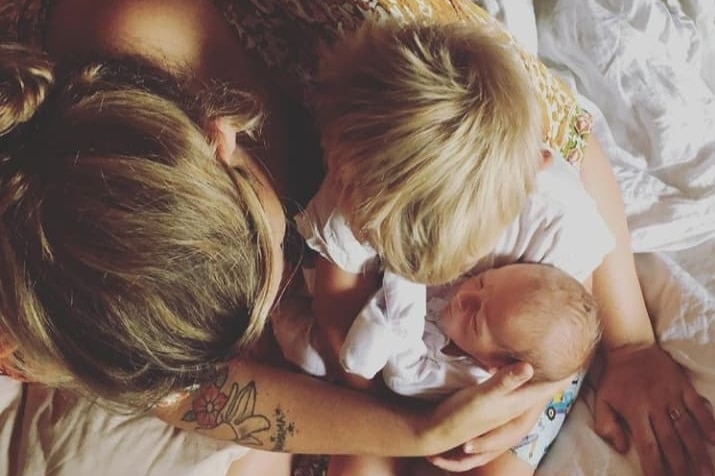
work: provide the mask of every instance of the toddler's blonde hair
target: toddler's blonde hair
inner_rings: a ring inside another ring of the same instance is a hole
[[[323,55],[315,93],[315,109],[321,126],[328,170],[328,179],[340,191],[337,206],[346,217],[357,238],[371,245],[378,253],[387,269],[414,281],[435,284],[453,280],[491,249],[502,231],[518,215],[530,193],[540,163],[541,131],[540,115],[535,93],[522,60],[505,35],[492,27],[469,24],[428,25],[386,23],[366,26]]]
[[[69,388],[135,409],[145,409],[171,392],[206,379],[211,369],[250,346],[262,331],[272,300],[270,288],[274,260],[268,223],[248,172],[230,170],[216,158],[215,147],[204,132],[211,119],[228,115],[247,134],[259,127],[261,114],[258,103],[250,96],[215,85],[210,86],[170,78],[149,66],[130,63],[94,64],[61,74],[44,54],[15,44],[0,44],[0,314],[0,332],[7,344],[16,347],[11,364],[32,379]]]

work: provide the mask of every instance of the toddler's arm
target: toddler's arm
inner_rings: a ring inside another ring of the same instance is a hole
[[[345,372],[340,364],[339,354],[348,332],[356,316],[378,289],[380,285],[380,277],[378,273],[373,271],[368,271],[358,274],[346,272],[323,257],[318,257],[316,262],[313,305],[313,311],[316,324],[316,333],[322,348],[328,372],[343,381],[357,388],[370,388],[371,384],[367,380]]]
[[[318,352],[323,358],[328,375],[361,388],[370,388],[368,381],[346,374],[339,363],[339,353],[348,331],[356,316],[381,285],[377,254],[355,237],[344,215],[335,209],[336,191],[330,183],[324,183],[303,211],[295,217],[296,227],[306,241],[307,246],[315,252],[315,261],[308,287],[312,292],[313,298],[312,306],[314,327],[312,334]]]
[[[414,361],[423,359],[426,351],[422,338],[425,325],[426,307],[426,285],[415,283],[392,273],[386,271],[381,281],[382,285],[375,295],[369,300],[352,323],[340,352],[340,361],[344,370],[370,380],[390,362],[399,356],[410,357],[405,362],[410,364]]]

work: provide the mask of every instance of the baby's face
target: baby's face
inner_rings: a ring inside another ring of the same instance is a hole
[[[524,273],[520,272],[520,264],[489,270],[468,279],[462,284],[441,316],[440,326],[453,343],[469,355],[482,367],[489,371],[494,371],[498,368],[516,362],[513,356],[517,351],[530,347],[529,338],[519,324],[518,319],[510,318],[513,314],[514,304],[518,302],[524,283]]]

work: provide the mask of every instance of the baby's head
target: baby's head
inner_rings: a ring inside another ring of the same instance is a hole
[[[242,93],[200,88],[192,82],[176,81],[147,66],[129,62],[92,65],[60,74],[45,55],[18,45],[0,45],[0,153],[0,337],[4,348],[12,349],[9,364],[34,380],[75,390],[141,409],[171,392],[206,378],[206,368],[221,363],[253,342],[261,332],[272,300],[268,289],[276,274],[271,265],[276,254],[257,182],[247,170],[232,171],[218,160],[204,127],[212,118],[229,115],[247,131],[259,116],[258,104]]]
[[[440,320],[440,326],[455,344],[472,357],[483,367],[490,370],[518,361],[529,362],[534,368],[536,380],[557,381],[572,375],[585,366],[593,354],[601,335],[601,326],[595,300],[582,284],[564,272],[550,266],[535,264],[514,264],[481,273],[464,281],[460,286]]]
[[[338,208],[343,212],[356,236],[373,247],[382,258],[387,269],[414,281],[433,284],[451,281],[491,250],[500,234],[522,208],[532,188],[533,179],[541,163],[541,117],[534,90],[522,60],[512,43],[502,32],[486,25],[463,24],[429,25],[386,23],[363,28],[324,56],[316,89],[315,109],[321,125],[329,180],[338,192]]]

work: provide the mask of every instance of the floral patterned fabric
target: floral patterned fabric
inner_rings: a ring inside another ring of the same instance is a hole
[[[309,91],[312,77],[317,65],[321,45],[329,44],[346,32],[356,29],[366,20],[378,21],[388,19],[403,21],[419,21],[493,23],[497,22],[483,10],[468,0],[233,0],[214,0],[236,32],[239,39],[245,47],[256,52],[270,68],[274,69],[288,89],[298,94]],[[591,130],[591,116],[576,103],[573,93],[536,58],[519,48],[526,68],[538,93],[542,110],[544,141],[547,146],[558,149],[570,163],[578,167],[583,157],[583,150]],[[505,41],[513,42],[511,36],[504,30]]]
[[[239,41],[248,49],[254,52],[276,73],[276,77],[289,91],[299,96],[309,90],[312,76],[317,66],[320,46],[329,44],[346,32],[357,28],[366,20],[378,21],[390,18],[402,21],[422,21],[491,23],[497,21],[469,0],[213,0],[235,32]],[[570,163],[579,167],[591,128],[591,116],[577,104],[572,92],[537,59],[522,50],[521,55],[539,95],[542,112],[545,144],[550,147],[557,148]],[[52,0],[0,0],[0,36],[38,45],[43,44],[43,25]],[[505,31],[505,41],[513,41]]]

